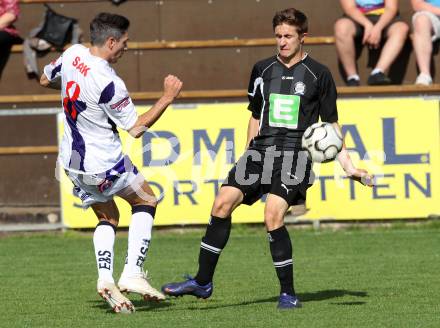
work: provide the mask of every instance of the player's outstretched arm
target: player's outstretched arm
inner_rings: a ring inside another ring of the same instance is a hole
[[[344,142],[341,150],[337,157],[339,163],[344,170],[348,177],[365,185],[370,187],[374,185],[374,179],[373,175],[369,174],[367,170],[357,168],[355,167],[345,146],[345,142]],[[340,127],[337,122],[332,124],[342,135]]]
[[[139,116],[134,126],[128,131],[133,137],[138,138],[145,132],[147,128],[151,127],[160,117],[166,109],[175,99],[179,94],[181,90],[183,85],[182,81],[175,76],[169,74],[164,80],[164,92],[161,98],[146,112]]]

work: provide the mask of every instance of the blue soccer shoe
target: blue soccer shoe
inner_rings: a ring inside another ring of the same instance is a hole
[[[198,284],[195,279],[189,276],[186,276],[187,280],[182,282],[172,283],[167,284],[162,287],[162,292],[167,295],[176,297],[186,295],[192,295],[196,297],[205,299],[210,297],[213,291],[213,283],[211,282],[203,286]]]
[[[282,293],[279,298],[278,309],[291,309],[298,308],[302,307],[302,305],[297,297],[284,293]]]

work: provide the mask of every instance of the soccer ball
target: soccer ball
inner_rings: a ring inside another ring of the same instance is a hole
[[[308,127],[305,131],[302,138],[302,148],[307,151],[309,158],[314,162],[328,162],[334,160],[342,148],[343,142],[342,136],[338,130],[334,128],[332,124],[324,122],[318,122],[320,123],[315,123]]]

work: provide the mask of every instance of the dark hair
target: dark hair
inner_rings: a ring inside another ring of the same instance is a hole
[[[272,22],[273,24],[273,28],[275,31],[276,26],[280,25],[284,23],[296,27],[299,34],[307,33],[308,29],[308,21],[306,15],[302,12],[294,8],[289,8],[281,11],[276,12]]]
[[[129,20],[125,17],[120,15],[108,13],[100,13],[90,22],[90,37],[92,45],[102,46],[106,41],[109,37],[113,37],[118,41],[128,29],[130,24]]]

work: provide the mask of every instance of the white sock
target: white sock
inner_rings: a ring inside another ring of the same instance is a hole
[[[109,282],[114,283],[113,274],[114,251],[115,231],[113,226],[109,225],[98,225],[95,230],[93,240],[94,245],[98,271],[98,275],[99,279]]]
[[[347,80],[349,80],[354,79],[358,81],[360,81],[360,76],[357,74],[353,74],[349,76],[348,75]]]
[[[378,68],[374,68],[371,73],[370,75],[374,75],[378,73],[384,73],[382,69]]]
[[[133,214],[129,227],[128,244],[127,256],[123,272],[123,275],[135,275],[143,272],[143,266],[149,246],[151,238],[151,234],[153,223],[153,216],[146,211],[140,211]]]

